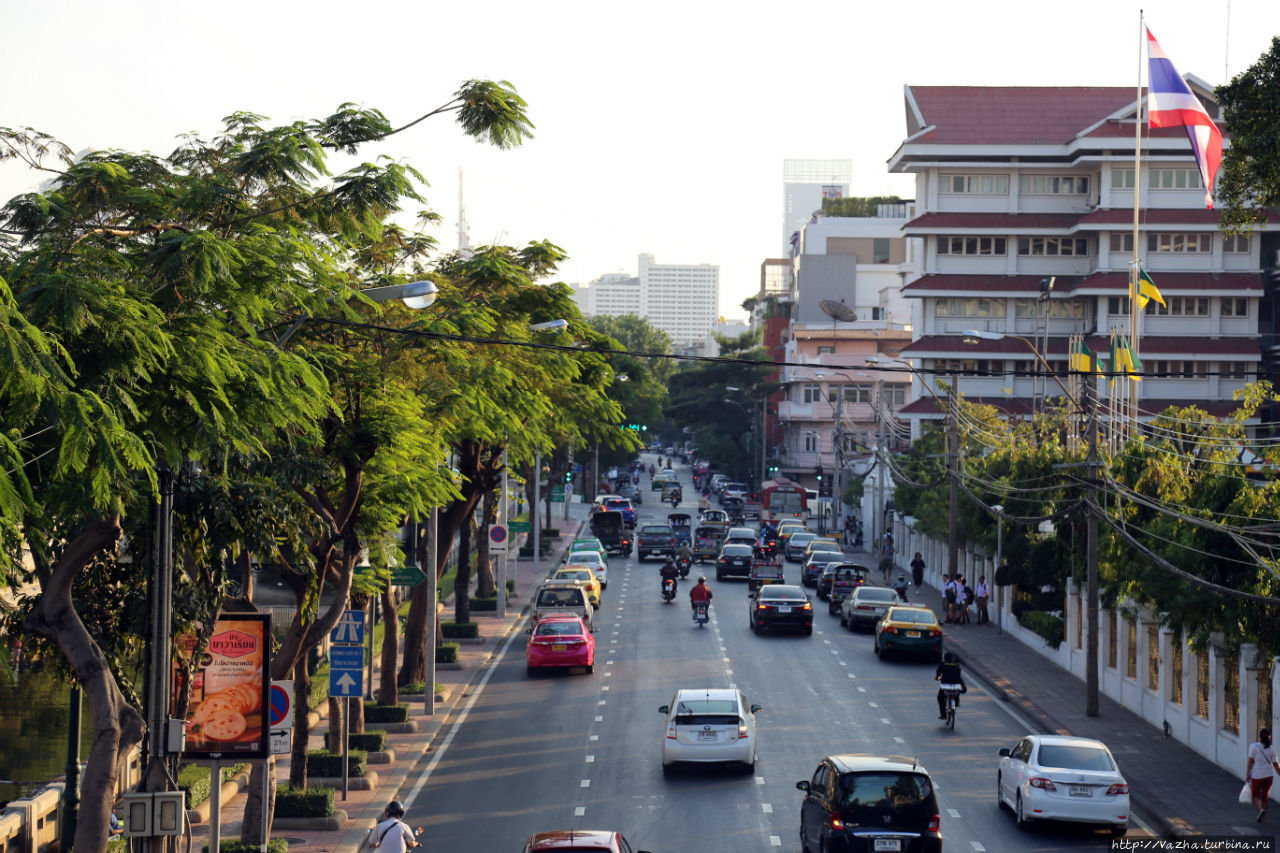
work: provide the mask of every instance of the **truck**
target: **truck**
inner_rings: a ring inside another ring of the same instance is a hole
[[[618,554],[628,558],[631,554],[633,546],[632,537],[625,522],[622,512],[615,510],[603,510],[590,515],[590,526],[592,533],[604,546],[608,554]]]
[[[669,559],[674,557],[677,545],[676,537],[670,525],[664,524],[649,524],[641,527],[637,539],[637,556],[640,561],[651,555]]]

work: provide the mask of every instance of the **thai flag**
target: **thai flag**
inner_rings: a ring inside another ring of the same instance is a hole
[[[1219,130],[1178,72],[1148,28],[1149,89],[1148,102],[1149,128],[1183,126],[1187,132],[1206,192],[1205,199],[1208,208],[1212,209],[1212,188],[1222,157],[1222,136]]]

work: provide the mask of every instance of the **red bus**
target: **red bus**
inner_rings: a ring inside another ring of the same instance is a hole
[[[786,478],[780,477],[763,483],[760,494],[761,510],[761,518],[776,524],[783,521],[796,520],[807,523],[809,515],[806,490],[798,484]]]

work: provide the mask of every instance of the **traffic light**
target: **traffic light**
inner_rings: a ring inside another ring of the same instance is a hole
[[[572,482],[573,475],[571,470],[567,470],[565,473],[565,479],[566,483]]]

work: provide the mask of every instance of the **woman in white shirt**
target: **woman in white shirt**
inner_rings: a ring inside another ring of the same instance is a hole
[[[1271,787],[1274,779],[1275,771],[1280,771],[1280,764],[1272,747],[1270,731],[1264,728],[1259,731],[1259,740],[1249,747],[1246,777],[1250,786],[1253,804],[1259,811],[1255,822],[1262,822],[1266,817]]]

